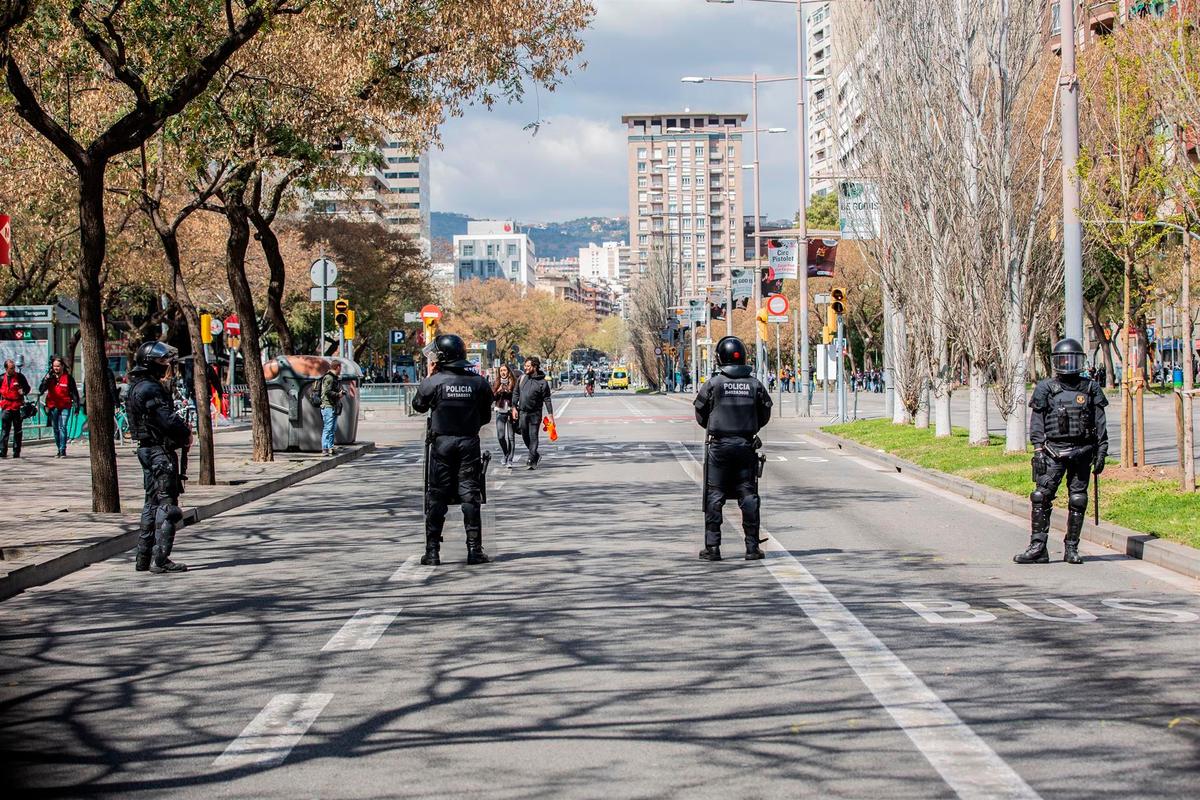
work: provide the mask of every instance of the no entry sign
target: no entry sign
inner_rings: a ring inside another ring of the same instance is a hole
[[[780,294],[775,294],[768,297],[766,303],[766,307],[769,314],[773,316],[783,316],[787,314],[789,309],[789,303],[786,297]]]
[[[240,321],[236,315],[231,315],[224,320],[224,325],[226,333],[232,336],[240,336]]]

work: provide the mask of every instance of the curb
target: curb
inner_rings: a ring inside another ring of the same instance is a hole
[[[898,472],[908,474],[935,486],[1025,519],[1029,513],[1028,499],[964,479],[922,467],[887,453],[822,431],[807,432],[808,437],[830,449],[839,449],[893,468]],[[1097,527],[1088,516],[1083,527],[1082,538],[1110,549],[1196,579],[1200,579],[1200,550],[1106,522]],[[1064,532],[1066,528],[1066,512],[1056,507],[1052,513],[1051,527]]]
[[[63,554],[50,560],[17,569],[0,579],[0,602],[33,587],[47,584],[125,551],[136,546],[139,530],[137,524],[117,524],[122,532],[109,538]],[[205,505],[186,508],[179,529],[183,528],[253,502],[356,459],[376,449],[374,442],[362,442],[350,446],[339,454],[289,473],[241,490]]]

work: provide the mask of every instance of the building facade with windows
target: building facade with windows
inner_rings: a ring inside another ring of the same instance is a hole
[[[726,281],[730,265],[740,264],[743,234],[744,184],[741,173],[745,114],[683,112],[624,115],[621,119],[627,131],[630,237],[629,271],[634,275],[645,271],[656,248],[672,266],[673,284],[687,296],[702,294],[706,287]]]
[[[460,283],[475,279],[486,280],[497,278],[509,280],[524,288],[533,287],[536,281],[534,244],[527,234],[518,231],[515,222],[509,220],[491,221],[473,221],[468,221],[468,232],[464,235],[454,235],[453,242],[456,269],[453,282]]]
[[[837,145],[836,132],[837,110],[833,78],[835,28],[831,4],[827,2],[815,6],[808,13],[806,21],[807,55],[806,76],[825,79],[805,82],[808,119],[808,167],[810,195],[824,195],[835,191],[836,181],[831,177],[836,171]]]
[[[314,192],[303,200],[301,208],[312,213],[377,223],[393,232],[402,233],[417,241],[426,257],[431,251],[429,157],[427,152],[414,152],[394,134],[383,134],[372,146],[377,163],[370,166],[350,166],[347,153],[347,172],[340,187]]]

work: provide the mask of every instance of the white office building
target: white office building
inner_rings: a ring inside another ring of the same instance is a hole
[[[627,279],[629,272],[629,247],[623,242],[606,242],[600,245],[589,243],[588,247],[579,249],[579,274],[582,279],[595,281],[602,280],[617,283],[621,281],[623,276]]]
[[[516,224],[512,220],[490,221],[469,221],[467,234],[453,236],[456,270],[454,278],[455,284],[475,279],[486,280],[496,278],[501,278],[512,281],[522,287],[533,287],[536,281],[534,244],[527,234],[518,232]]]

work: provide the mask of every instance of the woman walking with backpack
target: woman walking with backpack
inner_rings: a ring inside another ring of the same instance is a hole
[[[494,406],[496,413],[496,430],[498,439],[504,458],[504,466],[511,469],[514,465],[515,453],[515,421],[512,416],[512,402],[516,381],[508,364],[501,364],[497,378],[493,384]]]

